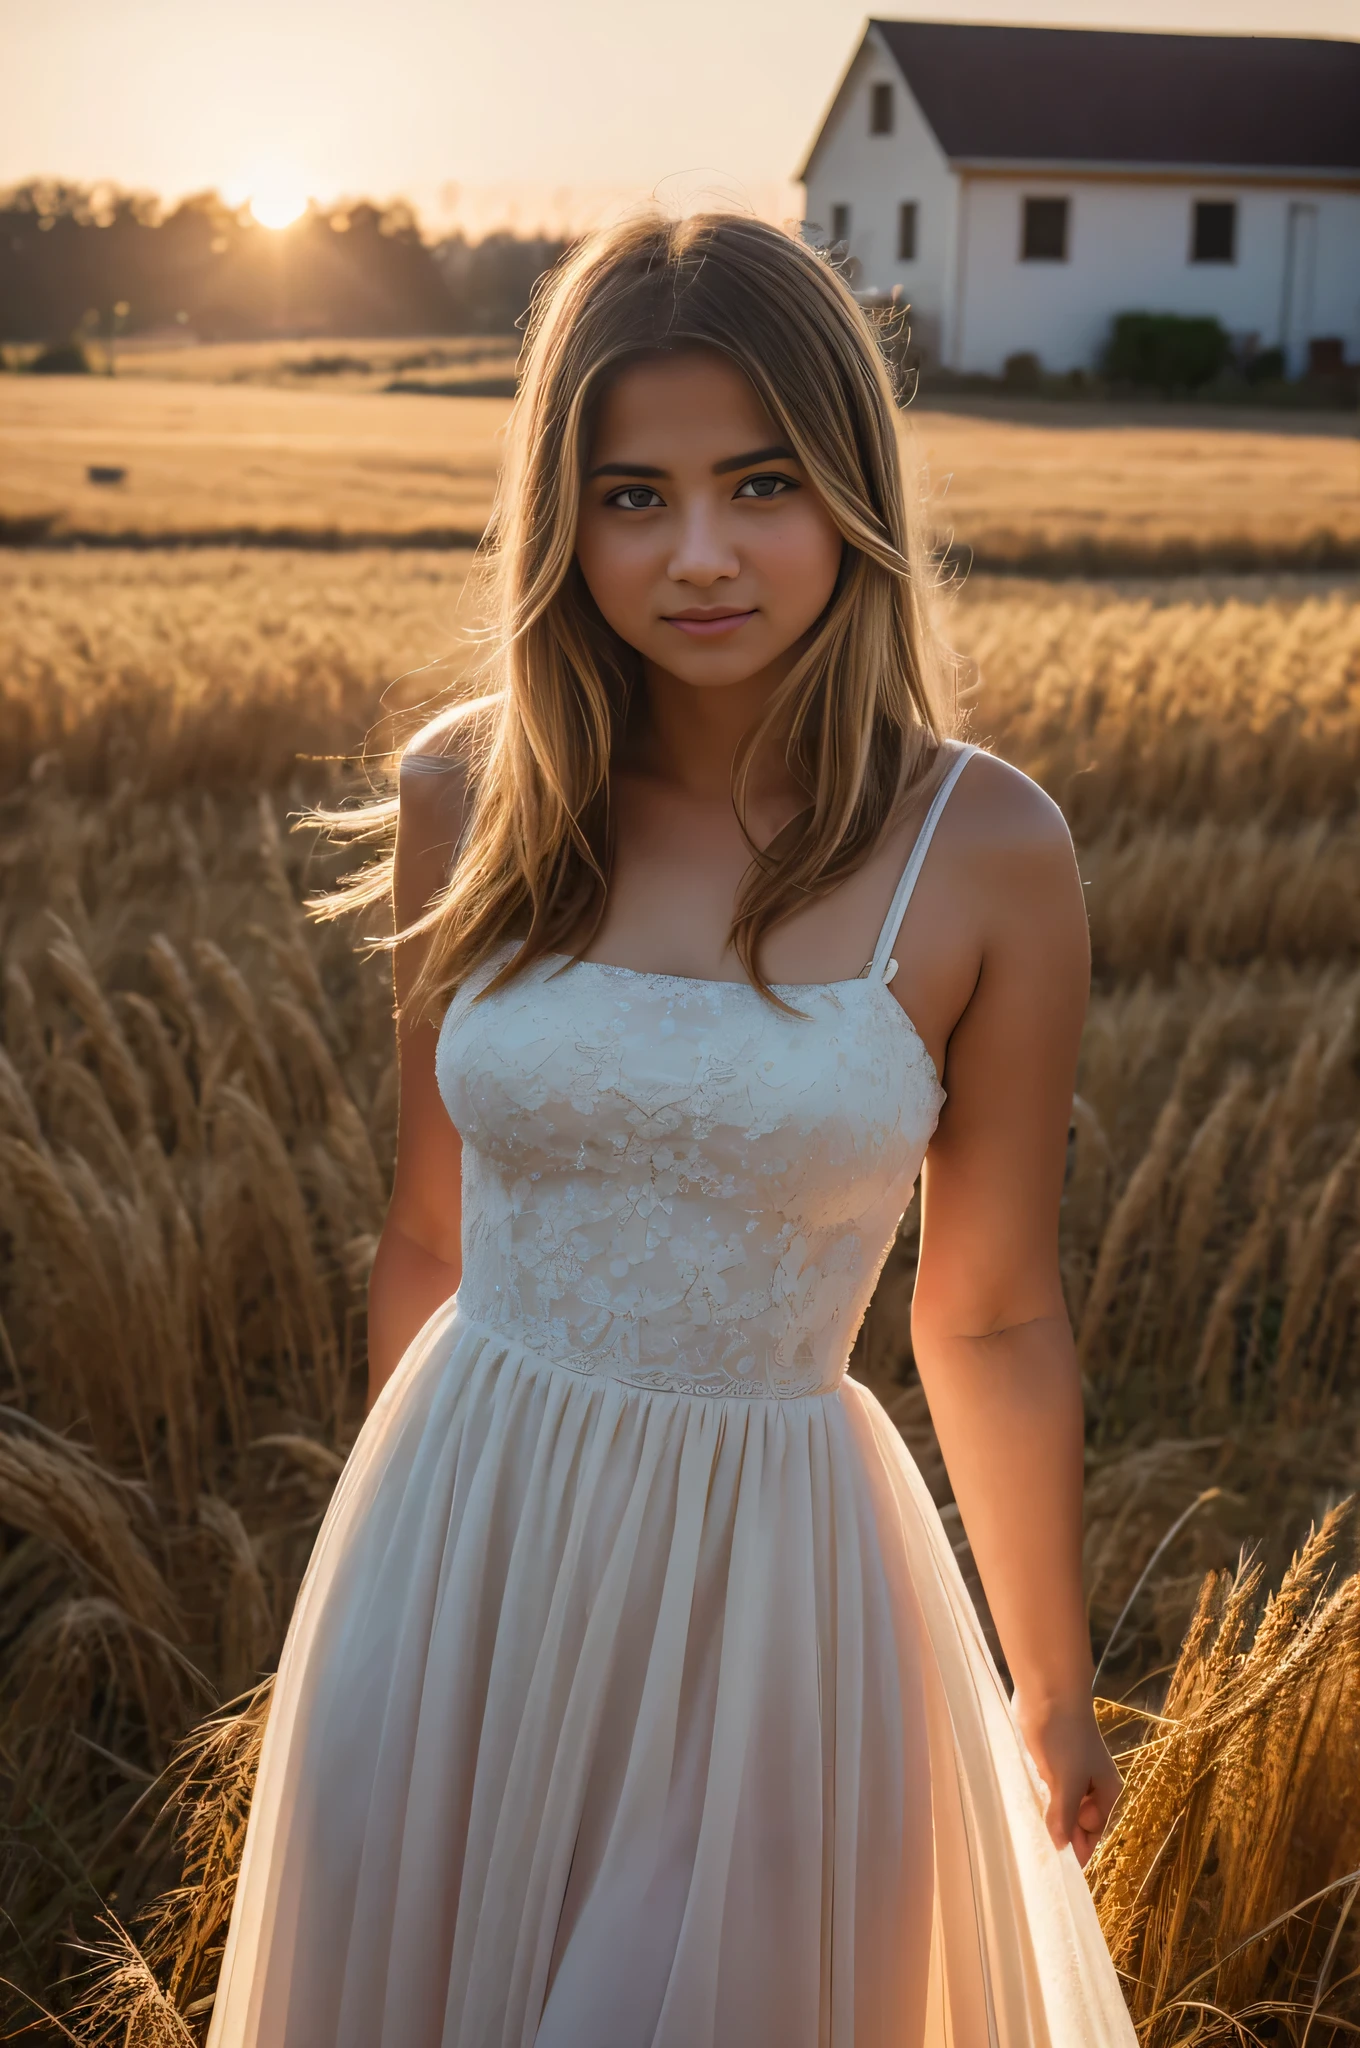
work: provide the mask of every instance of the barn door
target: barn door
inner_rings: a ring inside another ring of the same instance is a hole
[[[1288,209],[1281,319],[1281,345],[1285,354],[1287,375],[1301,376],[1308,368],[1308,344],[1313,331],[1318,218],[1318,209],[1315,203],[1291,202]]]

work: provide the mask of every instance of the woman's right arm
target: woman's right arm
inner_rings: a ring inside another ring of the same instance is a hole
[[[457,1289],[461,1275],[461,1143],[439,1095],[435,1071],[436,1024],[427,1019],[415,1023],[409,1015],[409,996],[429,941],[424,937],[397,946],[393,958],[399,1093],[397,1153],[392,1196],[375,1255],[368,1291],[368,1404],[370,1408],[422,1325]],[[419,749],[403,762],[393,884],[395,929],[402,930],[419,917],[446,881],[461,831],[466,783],[460,764]]]

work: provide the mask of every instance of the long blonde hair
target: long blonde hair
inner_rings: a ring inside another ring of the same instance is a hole
[[[929,560],[916,544],[899,458],[893,388],[870,322],[836,271],[790,235],[751,218],[714,212],[676,221],[649,212],[595,234],[563,259],[535,300],[483,562],[490,620],[491,694],[466,722],[467,823],[447,883],[417,922],[386,943],[427,934],[425,959],[409,1000],[417,1015],[437,1010],[462,980],[512,938],[521,942],[487,987],[495,988],[550,952],[584,953],[604,914],[611,865],[610,770],[642,664],[601,618],[574,559],[578,506],[596,412],[611,377],[640,354],[702,346],[719,350],[744,373],[841,531],[846,546],[836,589],[805,650],[775,692],[734,763],[733,801],[741,817],[750,764],[772,732],[784,732],[787,763],[808,804],[772,847],[753,851],[734,912],[730,941],[751,983],[771,994],[759,960],[764,935],[803,904],[833,889],[869,856],[904,794],[927,772],[953,721],[946,660],[929,627]],[[311,907],[328,916],[389,895],[391,852]],[[396,803],[330,815],[330,826],[357,837],[390,831]]]

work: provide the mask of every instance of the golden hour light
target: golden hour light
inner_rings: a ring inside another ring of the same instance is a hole
[[[244,175],[227,186],[226,196],[232,205],[248,204],[253,217],[259,225],[272,230],[284,229],[300,218],[306,209],[310,195],[304,175],[291,163],[270,161],[253,165]]]
[[[255,219],[265,228],[279,230],[290,225],[304,213],[307,203],[307,196],[300,186],[291,186],[282,182],[276,185],[269,185],[250,195],[250,206]]]
[[[30,5],[0,67],[0,2023],[79,2048],[1312,2048],[1360,2046],[1360,0],[561,0],[220,0]]]

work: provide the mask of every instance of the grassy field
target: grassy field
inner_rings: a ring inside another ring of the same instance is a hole
[[[155,796],[279,786],[297,775],[296,757],[347,752],[359,746],[386,701],[398,708],[437,694],[462,668],[458,632],[467,619],[462,593],[472,557],[466,552],[366,551],[339,555],[216,548],[164,552],[0,550],[0,793],[24,786],[41,756],[52,755],[72,793],[108,794],[126,775]],[[328,770],[301,770],[318,788]]]
[[[184,1764],[188,1851],[172,1842],[157,1781],[183,1737],[217,1703],[245,1691],[276,1656],[300,1571],[358,1420],[367,1267],[381,1221],[394,1138],[389,1001],[382,963],[299,907],[337,858],[288,820],[307,802],[364,781],[354,758],[465,672],[469,555],[459,550],[0,549],[0,1907],[12,1934],[0,1971],[61,2003],[77,1996],[75,1937],[88,1938],[102,1905],[126,1922],[183,1871],[190,1888],[143,1928],[146,1961],[124,1950],[111,2017],[74,2022],[79,2039],[159,2044],[198,2038],[238,1841],[258,1708],[220,1723]],[[1046,583],[973,574],[952,602],[973,733],[1036,776],[1065,807],[1088,883],[1096,974],[1075,1112],[1062,1256],[1089,1407],[1087,1586],[1108,1724],[1127,1767],[1125,1806],[1088,1874],[1147,2048],[1334,2047],[1360,2027],[1360,1576],[1353,1527],[1335,1512],[1360,1479],[1360,591],[1336,576]],[[1315,436],[920,415],[938,486],[1027,559],[1091,531],[1099,500],[1125,536],[1231,532],[1249,515],[1278,536],[1356,515],[1343,503],[1355,442]],[[213,406],[280,407],[255,516],[392,508],[401,462],[429,462],[428,504],[474,504],[490,484],[497,402],[102,382],[89,403],[160,422],[166,518],[214,449],[222,468],[192,515],[206,524],[234,501],[259,450]],[[913,1448],[972,1577],[963,1534],[909,1358],[910,1217],[860,1341],[855,1367],[879,1391]],[[0,425],[18,389],[36,476],[87,460],[87,384],[0,383]],[[1338,498],[1318,513],[1314,450],[1335,456]]]
[[[508,400],[286,391],[268,386],[17,377],[0,380],[0,514],[12,529],[146,540],[298,537],[317,543],[371,537],[477,540],[489,509]],[[89,465],[125,467],[127,482],[110,487],[87,481]]]
[[[427,386],[507,371],[508,358],[453,360],[457,344],[409,346],[405,356],[374,357],[375,344],[337,344],[327,354],[209,348],[153,359],[159,374],[77,379],[0,377],[0,537],[290,542],[321,547],[397,541],[443,545],[476,539],[488,512],[508,400],[377,389],[397,361],[431,364],[406,380]],[[910,410],[904,416],[904,438],[927,473],[927,518],[938,542],[982,567],[1055,573],[1268,568],[1354,568],[1360,564],[1360,420],[1260,416],[1247,424],[1169,408],[1118,410],[1035,403]],[[301,375],[292,365],[310,360],[366,362],[365,370]],[[90,466],[124,468],[126,481],[110,486],[88,482]]]

